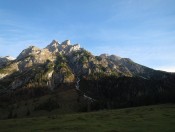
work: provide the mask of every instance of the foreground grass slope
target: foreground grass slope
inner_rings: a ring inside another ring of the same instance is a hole
[[[106,110],[97,112],[85,113],[76,114],[62,115],[57,115],[44,117],[30,118],[12,119],[4,120],[0,120],[0,131],[3,132],[44,132],[42,131],[51,132],[59,132],[57,131],[64,132],[175,132],[175,104],[163,104],[165,105],[146,106],[130,108],[121,109],[113,110]]]

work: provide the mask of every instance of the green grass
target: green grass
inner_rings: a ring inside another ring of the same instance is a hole
[[[106,110],[97,112],[85,113],[75,114],[61,115],[57,115],[44,117],[26,118],[16,119],[0,120],[0,131],[3,132],[175,132],[175,104],[166,104],[164,105],[146,106],[131,108],[120,109],[114,110]]]

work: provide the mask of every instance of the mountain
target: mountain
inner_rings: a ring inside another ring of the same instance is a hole
[[[128,58],[124,58],[114,55],[103,54],[99,56],[95,56],[84,48],[81,48],[79,44],[71,44],[70,39],[60,43],[54,39],[49,45],[42,49],[34,46],[31,46],[21,52],[16,59],[11,59],[11,57],[0,58],[0,105],[6,107],[6,105],[11,106],[25,100],[30,100],[34,98],[42,98],[47,95],[48,100],[46,101],[45,105],[52,104],[56,99],[56,104],[53,104],[53,107],[58,107],[57,103],[62,104],[62,108],[67,109],[68,105],[72,104],[71,109],[74,111],[83,111],[96,109],[111,108],[134,106],[156,103],[167,102],[174,102],[175,86],[175,75],[171,73],[155,70],[136,63]],[[35,103],[36,109],[49,108]],[[51,96],[57,92],[61,99]],[[43,104],[43,101],[39,102]],[[34,109],[32,105],[32,111]]]
[[[156,78],[165,78],[170,74],[168,73],[154,70],[138,64],[134,62],[128,58],[123,58],[113,55],[109,55],[103,54],[99,56],[95,56],[86,50],[80,47],[80,45],[78,44],[71,45],[70,40],[67,40],[61,43],[61,44],[54,39],[46,48],[42,49],[38,48],[34,46],[31,46],[23,50],[15,60],[11,61],[4,57],[4,64],[1,63],[0,76],[1,80],[8,78],[12,78],[7,80],[9,85],[1,86],[2,88],[8,87],[8,89],[12,89],[32,87],[36,87],[41,86],[48,87],[52,89],[56,89],[59,84],[64,83],[74,82],[76,79],[76,77],[84,77],[88,78],[95,77],[99,74],[106,76],[114,75],[118,77],[124,76],[129,77],[133,77],[137,76],[141,77],[145,79]]]
[[[0,57],[0,68],[4,67],[9,63],[14,60],[16,59],[10,56],[6,56],[4,57]],[[0,74],[0,78],[4,78],[2,77],[6,76],[6,74],[2,74],[4,73]]]
[[[0,69],[2,67],[11,61],[15,60],[16,59],[10,56],[6,56],[4,57],[0,57]]]

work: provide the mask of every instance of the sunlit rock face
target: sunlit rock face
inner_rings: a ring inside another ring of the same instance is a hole
[[[63,45],[67,45],[65,46],[71,45],[71,41],[69,40],[66,40],[60,44]]]
[[[54,40],[44,49],[46,49],[53,53],[59,53],[68,54],[74,51],[80,50],[80,45],[78,44],[71,44],[71,41],[70,40],[66,40],[60,44],[58,41]]]
[[[59,42],[55,40],[54,40],[44,49],[47,49],[51,52],[58,52]]]
[[[103,54],[99,56],[95,56],[91,53],[85,49],[81,48],[79,44],[72,44],[70,40],[66,40],[60,43],[54,39],[52,42],[42,49],[34,46],[30,46],[22,51],[16,59],[8,56],[6,57],[0,58],[0,80],[7,78],[8,89],[9,88],[15,89],[20,88],[24,88],[47,87],[53,89],[59,87],[63,83],[71,83],[75,81],[77,77],[81,78],[92,79],[97,79],[101,77],[113,75],[119,77],[132,77],[137,76],[148,79],[154,76],[156,71],[152,69],[145,67],[134,62],[128,58],[122,58],[118,56],[114,55]],[[159,77],[163,75],[165,76],[162,72]]]

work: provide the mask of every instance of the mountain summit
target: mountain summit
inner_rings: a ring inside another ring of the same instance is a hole
[[[175,101],[174,95],[175,93],[175,75],[171,73],[155,70],[136,63],[128,58],[124,58],[114,55],[103,54],[99,56],[95,56],[84,48],[81,48],[79,44],[71,44],[70,39],[60,43],[54,39],[49,45],[42,49],[34,46],[31,46],[23,50],[16,59],[10,57],[0,58],[0,101],[0,105],[3,105],[5,100],[9,106],[14,105],[26,100],[30,100],[34,98],[38,98],[42,101],[37,102],[31,110],[35,113],[35,110],[51,110],[55,108],[64,111],[89,111],[95,109],[113,108],[134,106]],[[43,99],[46,95],[48,99],[43,105]],[[28,110],[27,106],[23,106]],[[8,107],[4,107],[5,111]],[[16,108],[22,110],[22,108]]]
[[[48,49],[50,52],[54,53],[52,52],[57,52],[67,54],[73,51],[79,50],[80,49],[80,45],[76,44],[72,45],[71,44],[70,40],[66,40],[60,44],[58,41],[54,40],[44,49]]]
[[[129,77],[133,77],[138,76],[146,79],[155,78],[161,78],[166,77],[166,73],[157,71],[138,64],[127,58],[122,58],[115,55],[111,55],[103,54],[99,56],[95,56],[91,53],[85,49],[81,48],[79,44],[71,44],[70,40],[66,40],[60,44],[57,40],[53,40],[46,48],[42,49],[38,48],[34,46],[31,46],[23,50],[16,59],[8,59],[11,57],[6,57],[8,61],[8,63],[1,64],[0,74],[0,79],[2,80],[6,77],[12,78],[9,80],[8,87],[9,89],[26,88],[32,85],[34,87],[42,85],[46,87],[50,87],[52,89],[56,88],[58,84],[69,82],[74,82],[76,76],[82,77],[91,78],[96,78],[98,73],[103,76],[107,76],[114,75],[118,77],[124,76]],[[38,76],[40,73],[39,83],[36,83]],[[1,58],[1,63],[4,59]],[[3,87],[5,86],[0,86]]]

